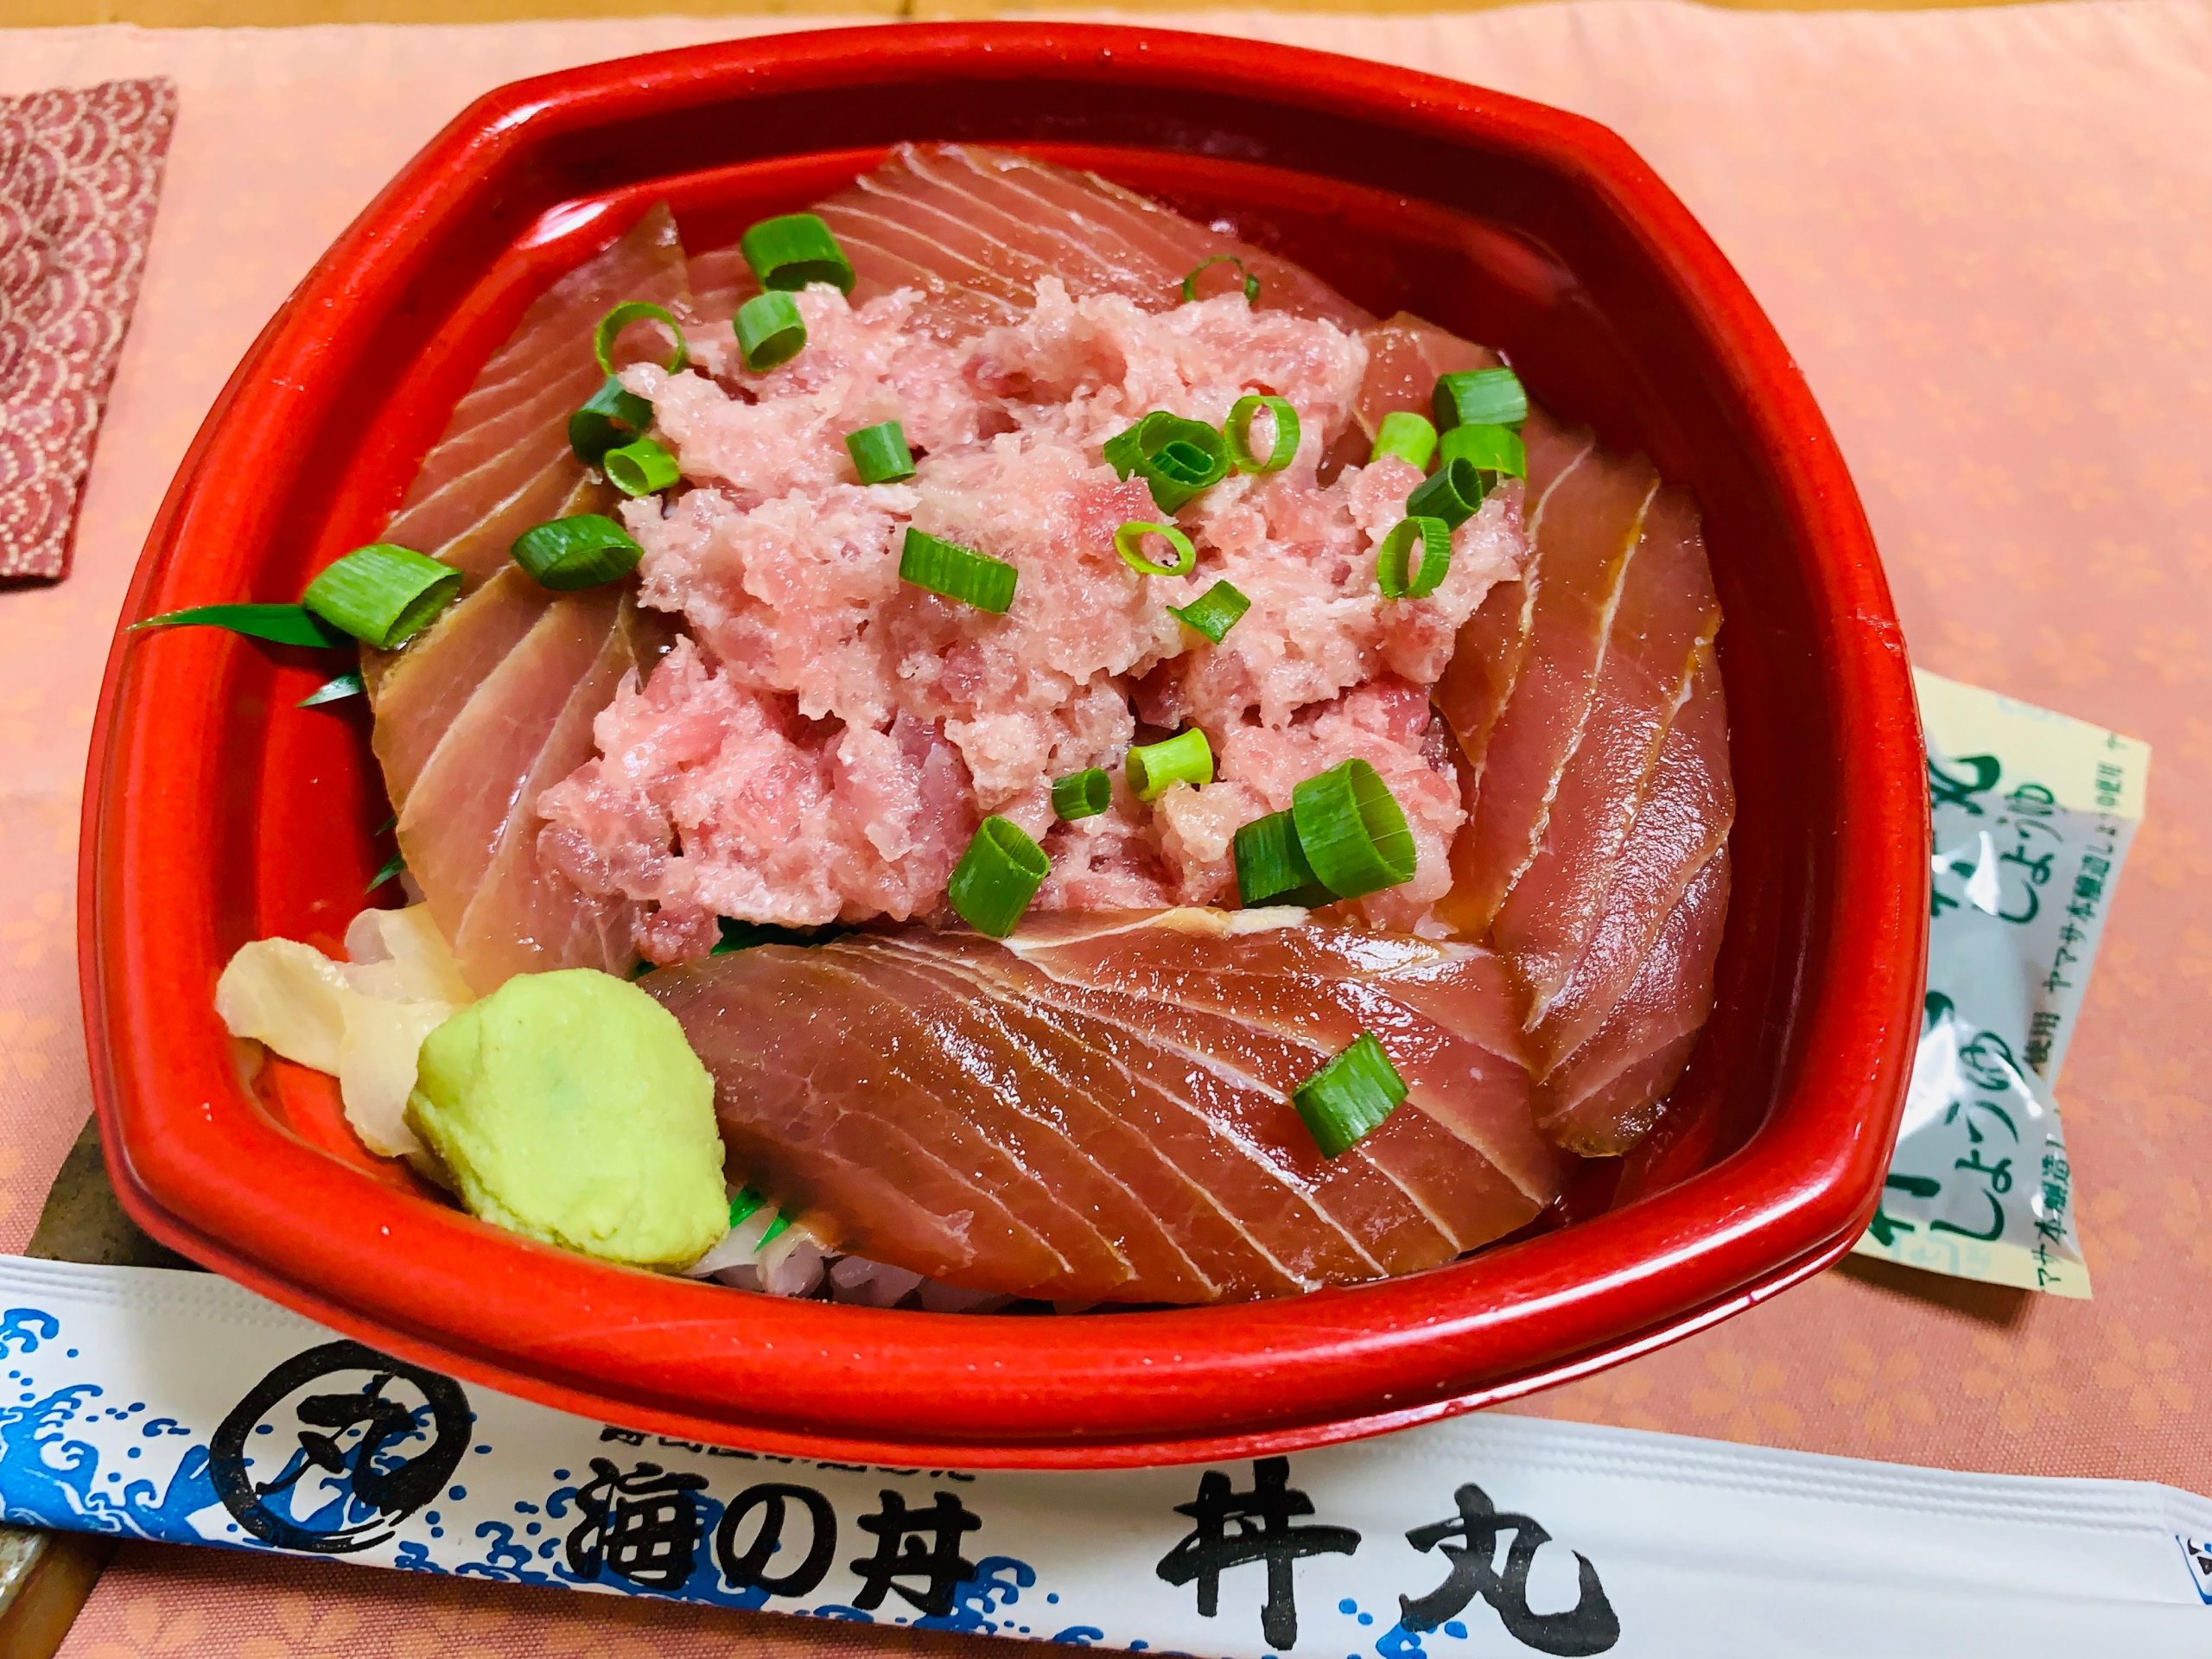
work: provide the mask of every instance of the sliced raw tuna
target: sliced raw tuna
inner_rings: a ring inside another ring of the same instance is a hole
[[[567,441],[567,421],[603,380],[590,345],[599,319],[615,304],[635,299],[673,307],[687,292],[684,252],[666,207],[657,205],[613,245],[565,276],[529,308],[515,333],[486,365],[430,454],[382,539],[430,555],[463,569],[471,588],[506,565],[513,539],[536,523],[602,506],[610,495],[572,454]],[[618,363],[665,352],[650,328],[638,327],[619,342]]]
[[[1554,786],[1539,849],[1506,897],[1491,925],[1491,944],[1510,963],[1529,995],[1528,1023],[1537,1022],[1589,941],[1662,741],[1688,691],[1701,648],[1711,641],[1721,622],[1694,508],[1682,492],[1669,488],[1654,499],[1620,591],[1580,741]]]
[[[1486,950],[1313,925],[1240,929],[1216,911],[1048,918],[1005,943],[921,929],[843,938],[811,949],[766,946],[656,972],[643,982],[676,1014],[716,1080],[718,1110],[735,1168],[791,1211],[809,1211],[843,1249],[957,1285],[1003,1294],[1133,1302],[1236,1300],[1401,1274],[1438,1264],[1528,1223],[1560,1191],[1567,1163],[1537,1135],[1507,977]],[[1376,1033],[1413,1091],[1376,1133],[1337,1160],[1322,1160],[1287,1094],[1363,1028]]]
[[[1469,855],[1455,870],[1454,905],[1470,929],[1486,928],[1538,850],[1559,780],[1582,737],[1620,593],[1658,480],[1648,461],[1592,448],[1544,494],[1530,563],[1524,574],[1527,623],[1510,692],[1478,750],[1468,754],[1476,769],[1471,817],[1462,834]]]
[[[1555,1143],[1586,1156],[1610,1156],[1624,1152],[1649,1130],[1694,1046],[1713,1003],[1714,969],[1729,894],[1728,858],[1724,846],[1699,869],[1662,925],[1633,982],[1592,1037],[1552,1070],[1538,1086],[1537,1122]]]
[[[1713,864],[1732,821],[1724,701],[1709,647],[1720,618],[1695,510],[1682,491],[1661,487],[1647,461],[1613,454],[1532,408],[1528,424],[1529,534],[1536,552],[1521,582],[1497,586],[1463,628],[1433,701],[1459,742],[1468,821],[1452,846],[1453,888],[1436,913],[1462,934],[1490,944],[1515,975],[1548,1133],[1579,1152],[1621,1151],[1649,1127],[1705,1020],[1728,892],[1725,868]],[[1369,432],[1393,409],[1426,410],[1437,376],[1492,365],[1495,354],[1403,313],[1365,331],[1370,353],[1358,410]]]
[[[1689,690],[1661,747],[1653,774],[1632,822],[1589,942],[1529,1035],[1536,1070],[1542,1075],[1592,1040],[1637,976],[1664,921],[1697,874],[1724,845],[1733,819],[1734,798],[1728,760],[1725,698],[1709,645],[1700,650]],[[1709,923],[1715,933],[1725,919],[1725,893]]]
[[[651,657],[655,632],[615,589],[561,596],[540,587],[511,561],[509,547],[520,532],[550,518],[608,508],[613,494],[570,454],[566,423],[604,378],[592,354],[592,331],[608,308],[632,298],[676,306],[687,292],[684,257],[666,208],[658,207],[607,250],[563,278],[528,309],[515,334],[486,364],[382,537],[454,562],[468,574],[465,598],[398,653],[363,652],[375,717],[372,741],[397,817],[399,849],[471,984],[487,991],[516,972],[575,964],[624,969],[635,961],[632,908],[580,893],[538,858],[537,794],[591,757],[591,721],[610,700],[624,670]],[[657,353],[651,330],[635,329],[619,346],[623,359]]]
[[[1058,276],[1074,296],[1120,293],[1147,309],[1166,309],[1179,302],[1182,281],[1201,262],[1217,256],[1236,256],[1262,283],[1257,304],[1357,328],[1370,316],[1300,267],[1199,224],[1106,180],[1010,151],[976,145],[899,145],[883,166],[817,207],[856,269],[855,303],[904,286],[923,291],[926,322],[950,339],[1014,321],[1033,303],[1040,279]]]

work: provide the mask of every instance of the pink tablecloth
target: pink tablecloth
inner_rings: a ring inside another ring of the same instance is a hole
[[[1632,0],[1432,19],[1227,14],[1185,21],[1451,73],[1587,111],[1621,129],[1688,200],[1742,268],[1798,354],[1841,437],[1886,551],[1911,646],[1923,664],[2145,737],[2157,749],[2152,803],[2063,1087],[2097,1299],[2083,1305],[1852,1266],[1669,1351],[1528,1403],[1532,1411],[1966,1467],[2152,1477],[2212,1492],[2212,1325],[2191,1313],[2212,1289],[2212,1184],[2204,1178],[2212,978],[2212,10],[2190,0],[2135,0],[1923,15],[1741,15]],[[741,32],[728,21],[468,28],[0,34],[0,92],[160,73],[177,79],[182,100],[161,221],[85,506],[77,574],[54,591],[0,595],[0,1246],[19,1246],[87,1105],[71,964],[71,864],[81,756],[100,653],[137,543],[200,414],[257,328],[316,253],[395,166],[471,94],[501,79],[575,60]],[[918,1644],[925,1638],[722,1617],[243,1558],[130,1551],[108,1575],[65,1652],[90,1655],[695,1654]]]

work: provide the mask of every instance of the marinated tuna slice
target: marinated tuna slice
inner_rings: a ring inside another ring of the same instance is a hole
[[[375,743],[398,815],[399,849],[470,984],[486,992],[515,973],[581,964],[623,970],[634,963],[632,907],[582,893],[539,859],[537,795],[592,754],[591,721],[611,699],[620,679],[648,653],[632,605],[612,588],[555,597],[514,569],[486,582],[391,664],[379,690]]]
[[[1626,1151],[1649,1130],[1689,1057],[1713,1005],[1714,965],[1723,930],[1729,889],[1728,857],[1724,846],[1699,870],[1665,919],[1631,985],[1592,1037],[1553,1071],[1538,1087],[1537,1123],[1558,1144],[1586,1156],[1610,1156]]]
[[[1514,691],[1528,652],[1542,577],[1541,562],[1532,557],[1516,583],[1502,583],[1490,591],[1482,607],[1461,626],[1451,659],[1431,696],[1465,756],[1468,809],[1471,812],[1492,734]],[[1594,455],[1594,441],[1586,429],[1567,430],[1532,413],[1528,441],[1529,464],[1528,538],[1536,547],[1554,499]],[[1455,848],[1455,908],[1464,913],[1471,901],[1473,865],[1460,866],[1473,855],[1473,842]],[[1469,913],[1453,918],[1463,931],[1478,934],[1486,918]]]
[[[1305,923],[1256,926],[1216,912],[1185,910],[1048,918],[1004,942],[912,928],[803,948],[769,945],[665,969],[642,982],[676,1014],[714,1076],[724,1136],[751,1182],[790,1211],[810,1210],[851,1252],[979,1291],[1066,1299],[1178,1303],[1249,1299],[1410,1272],[1438,1264],[1528,1223],[1560,1192],[1567,1163],[1536,1135],[1510,981],[1486,950]],[[1406,1103],[1348,1154],[1324,1160],[1287,1096],[1363,1028],[1376,1033],[1412,1088]]]
[[[471,588],[505,565],[514,537],[540,521],[602,506],[610,497],[569,451],[567,421],[604,378],[591,350],[592,330],[613,305],[632,299],[673,306],[687,293],[684,254],[667,207],[659,205],[607,250],[563,277],[529,308],[515,333],[486,365],[432,452],[382,539],[434,556],[462,569]],[[622,341],[623,359],[655,354],[650,330],[639,327]]]
[[[1693,671],[1720,622],[1695,510],[1682,492],[1665,488],[1653,502],[1624,582],[1580,739],[1554,787],[1539,850],[1510,892],[1492,924],[1491,942],[1513,970],[1529,996],[1527,1023],[1535,1025],[1587,944],[1668,728],[1689,690]]]
[[[1510,694],[1478,750],[1469,750],[1475,783],[1462,860],[1455,861],[1454,918],[1470,932],[1489,927],[1513,886],[1537,854],[1560,779],[1583,734],[1624,582],[1636,550],[1643,513],[1657,487],[1656,474],[1642,457],[1624,458],[1593,448],[1544,495],[1528,572],[1527,622]]]
[[[949,144],[899,147],[883,166],[817,207],[851,261],[859,280],[852,297],[856,303],[902,287],[922,291],[925,326],[946,338],[962,338],[1018,320],[1034,303],[1041,280],[1057,277],[1075,297],[1118,293],[1152,310],[1177,304],[1185,276],[1210,257],[1234,255],[1261,283],[1258,305],[1356,328],[1370,321],[1366,314],[1300,267],[1217,232],[1103,179],[1003,149]]]
[[[1688,693],[1661,745],[1654,771],[1631,823],[1589,943],[1529,1035],[1536,1071],[1542,1076],[1590,1040],[1635,982],[1661,925],[1699,872],[1723,846],[1733,821],[1734,798],[1728,763],[1725,698],[1709,646],[1700,649]],[[1723,918],[1717,908],[1711,925],[1716,932]]]

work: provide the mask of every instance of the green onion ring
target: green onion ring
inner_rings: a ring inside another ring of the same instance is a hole
[[[1237,470],[1249,474],[1269,474],[1285,468],[1296,455],[1300,437],[1300,419],[1291,403],[1279,397],[1248,393],[1235,403],[1223,432],[1229,456]],[[1263,459],[1255,455],[1250,448],[1249,428],[1254,418],[1263,407],[1274,416],[1274,430],[1270,454]]]
[[[323,569],[308,586],[300,602],[324,620],[378,650],[393,650],[434,621],[461,593],[462,572],[416,550],[390,543],[374,543],[352,550]]]
[[[1009,609],[1017,586],[1018,572],[1015,567],[960,545],[929,535],[910,525],[905,533],[899,573],[901,581],[985,611],[1002,614]]]
[[[1154,744],[1135,746],[1127,753],[1126,776],[1132,791],[1141,802],[1151,803],[1175,784],[1183,783],[1199,789],[1212,782],[1214,773],[1213,756],[1204,730],[1194,727],[1172,738]]]
[[[1132,569],[1146,575],[1177,576],[1188,575],[1194,569],[1197,554],[1194,543],[1177,525],[1165,522],[1129,520],[1120,525],[1114,533],[1113,543],[1118,556]],[[1145,557],[1141,546],[1145,536],[1159,536],[1167,542],[1175,554],[1175,563],[1164,564]]]
[[[1357,898],[1408,880],[1416,870],[1417,849],[1402,810],[1371,765],[1355,757],[1294,786],[1291,810],[1300,849],[1319,881],[1339,898]]]
[[[601,467],[608,480],[626,496],[639,497],[665,489],[677,482],[682,474],[677,460],[663,446],[650,437],[642,437],[607,451],[601,459]]]
[[[900,423],[895,418],[848,433],[843,440],[861,484],[867,485],[899,481],[913,476],[916,467]]]
[[[1448,569],[1452,552],[1450,531],[1440,519],[1414,515],[1400,521],[1386,536],[1377,550],[1376,581],[1382,594],[1388,599],[1421,598],[1435,591]],[[1417,550],[1420,557],[1417,567],[1411,563]]]
[[[1060,778],[1052,785],[1051,797],[1055,812],[1062,821],[1073,822],[1103,814],[1111,804],[1111,779],[1103,769],[1092,767]]]
[[[747,300],[732,320],[744,368],[753,372],[767,372],[788,361],[804,348],[807,337],[803,317],[787,291],[768,290]]]
[[[1049,861],[1033,840],[1012,821],[995,815],[985,817],[951,875],[946,895],[952,908],[977,931],[996,938],[1010,935],[1050,870]]]
[[[1335,896],[1319,883],[1300,847],[1292,813],[1281,810],[1241,826],[1233,836],[1232,849],[1241,903],[1248,907],[1273,904],[1296,905],[1310,908],[1332,902]]]
[[[1337,1158],[1377,1129],[1408,1095],[1408,1086],[1375,1037],[1364,1030],[1348,1046],[1291,1091],[1292,1103],[1325,1158]]]
[[[765,290],[795,290],[816,283],[829,283],[849,295],[855,284],[855,271],[824,220],[812,213],[804,213],[768,219],[751,226],[741,239],[741,251]]]
[[[541,586],[557,591],[575,591],[620,579],[635,569],[643,550],[617,523],[603,515],[586,513],[543,523],[524,532],[511,546],[512,557]]]
[[[567,429],[572,453],[587,465],[597,465],[607,450],[643,434],[652,423],[654,410],[651,402],[627,391],[618,378],[610,374],[599,390],[571,416]]]
[[[1443,437],[1441,453],[1446,461],[1464,460],[1493,481],[1503,477],[1527,478],[1526,443],[1520,435],[1507,426],[1486,423],[1469,423],[1456,427]]]
[[[1427,418],[1411,410],[1394,410],[1385,416],[1378,427],[1369,460],[1369,465],[1390,455],[1405,461],[1425,472],[1438,449],[1439,438],[1436,429]]]
[[[1169,613],[1215,644],[1219,644],[1227,633],[1250,608],[1250,600],[1228,581],[1218,581],[1187,607],[1168,607]]]
[[[645,302],[630,302],[617,305],[602,318],[595,329],[593,341],[594,355],[601,369],[610,376],[615,372],[611,353],[621,332],[632,323],[649,320],[658,321],[666,327],[674,338],[674,349],[665,370],[671,374],[683,371],[690,361],[688,344],[678,320],[664,307]]]
[[[1525,390],[1512,369],[1503,366],[1440,375],[1433,394],[1432,405],[1439,431],[1446,431],[1463,423],[1490,423],[1519,428],[1528,417],[1529,405]]]
[[[1440,518],[1448,528],[1455,528],[1478,510],[1487,493],[1481,472],[1463,458],[1446,459],[1438,470],[1408,494],[1406,504],[1408,517]]]
[[[1208,424],[1157,409],[1103,444],[1101,455],[1124,480],[1135,475],[1144,477],[1160,511],[1173,512],[1204,489],[1226,476],[1230,467],[1227,448],[1221,432]]]

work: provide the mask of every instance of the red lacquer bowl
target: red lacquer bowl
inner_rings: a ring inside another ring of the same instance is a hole
[[[1242,1455],[1363,1434],[1497,1402],[1602,1366],[1710,1324],[1821,1268],[1845,1250],[1876,1205],[1917,1023],[1928,900],[1923,761],[1904,652],[1867,524],[1829,432],[1777,336],[1705,232],[1621,141],[1584,119],[1448,81],[1331,56],[1158,30],[1046,25],[887,28],[799,35],[640,58],[524,82],[481,99],[412,162],[313,270],[231,380],[169,493],[125,607],[130,619],[202,601],[294,596],[320,563],[378,532],[456,398],[532,297],[657,198],[671,200],[694,247],[826,194],[904,138],[1011,143],[1095,168],[1301,260],[1377,313],[1407,308],[1510,352],[1540,398],[1654,458],[1702,500],[1727,624],[1721,639],[1741,817],[1717,1010],[1659,1142],[1581,1192],[1581,1218],[1461,1263],[1399,1281],[1239,1307],[1056,1318],[959,1317],[787,1303],[605,1266],[517,1240],[448,1208],[352,1146],[328,1081],[276,1062],[258,1071],[211,1011],[214,977],[240,942],[280,933],[334,946],[379,856],[371,832],[387,810],[358,716],[292,708],[330,667],[204,630],[117,637],[99,712],[82,860],[82,973],[93,1075],[112,1175],[133,1214],[156,1236],[307,1314],[405,1357],[563,1408],[659,1431],[775,1451],[908,1464],[1103,1465]]]

